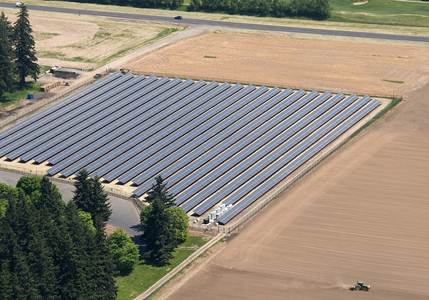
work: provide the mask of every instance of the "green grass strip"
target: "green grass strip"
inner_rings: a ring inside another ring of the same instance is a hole
[[[206,238],[194,236],[188,236],[187,240],[176,249],[173,255],[173,258],[168,266],[159,267],[147,264],[143,261],[136,265],[132,273],[126,276],[120,276],[116,278],[116,282],[118,289],[117,300],[130,300],[134,298],[145,291],[188,257],[195,251],[202,246],[208,241]]]

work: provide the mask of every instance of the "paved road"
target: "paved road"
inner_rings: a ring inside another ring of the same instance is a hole
[[[114,12],[102,11],[97,11],[81,9],[64,8],[32,5],[28,5],[28,9],[43,11],[89,15],[101,16],[135,20],[140,20],[161,22],[176,23],[180,22],[181,24],[190,25],[196,25],[220,27],[232,28],[237,29],[270,31],[297,33],[325,35],[347,37],[351,37],[377,39],[401,41],[426,42],[429,42],[429,36],[418,36],[391,34],[364,32],[323,29],[285,26],[269,25],[245,23],[238,23],[221,21],[187,18],[181,21],[176,21],[171,17]],[[11,8],[15,7],[15,3],[0,3],[0,7]]]
[[[130,201],[109,195],[109,197],[112,209],[112,215],[110,219],[109,223],[117,227],[122,228],[132,235],[139,234],[134,228],[139,222],[139,216],[135,207],[133,203]],[[0,182],[15,186],[17,182],[22,175],[17,173],[0,170]],[[65,201],[72,199],[73,195],[74,188],[72,185],[64,183],[54,182],[54,183],[59,189]]]

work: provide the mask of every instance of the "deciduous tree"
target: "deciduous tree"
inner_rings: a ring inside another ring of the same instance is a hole
[[[133,242],[129,235],[125,233],[122,229],[117,229],[107,238],[109,247],[112,254],[116,272],[122,275],[129,274],[133,269],[139,258],[139,253],[137,245]]]

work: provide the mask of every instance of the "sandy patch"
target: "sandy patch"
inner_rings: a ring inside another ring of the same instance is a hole
[[[418,88],[429,79],[429,47],[423,44],[411,44],[387,43],[354,39],[325,39],[310,37],[293,37],[282,34],[266,34],[227,32],[211,33],[178,43],[146,56],[126,66],[136,72],[209,79],[303,88],[366,93],[372,95],[382,95],[386,96],[401,95],[410,90]]]

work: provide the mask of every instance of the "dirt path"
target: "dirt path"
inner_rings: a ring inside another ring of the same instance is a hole
[[[376,124],[368,131],[343,149],[297,186],[286,193],[262,214],[244,231],[235,238],[201,270],[187,280],[169,299],[291,299],[295,300],[320,299],[332,300],[363,299],[429,299],[429,243],[427,237],[429,230],[429,139],[429,83],[422,88],[405,96],[406,100],[394,111]],[[357,279],[368,281],[373,287],[372,292],[357,294],[346,290],[347,286]]]

